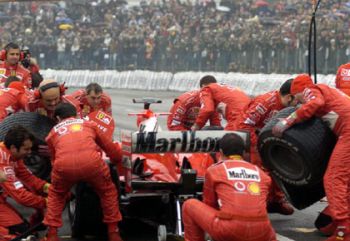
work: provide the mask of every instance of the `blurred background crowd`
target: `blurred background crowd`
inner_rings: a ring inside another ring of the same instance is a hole
[[[209,0],[146,0],[131,4],[123,0],[70,0],[72,1],[50,2],[0,3],[0,45],[3,46],[12,41],[22,46],[28,46],[42,68],[67,69],[89,69],[93,70],[112,69],[122,70],[145,69],[160,71],[227,71],[275,73],[293,73],[306,71],[307,66],[309,25],[312,11],[312,1],[288,0],[224,0],[220,2]],[[335,73],[338,66],[350,60],[350,3],[343,0],[323,0],[317,13],[317,43],[318,69],[321,74]]]

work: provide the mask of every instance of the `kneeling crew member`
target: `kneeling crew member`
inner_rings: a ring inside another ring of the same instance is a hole
[[[268,217],[266,207],[268,193],[271,183],[271,178],[256,166],[243,160],[242,156],[244,152],[244,143],[241,137],[233,133],[229,133],[222,138],[220,144],[221,161],[207,169],[203,192],[203,202],[194,199],[190,199],[185,202],[182,210],[186,241],[205,241],[204,234],[206,232],[216,241],[276,241],[276,236]]]

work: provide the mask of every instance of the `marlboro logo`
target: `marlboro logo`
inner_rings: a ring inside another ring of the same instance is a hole
[[[258,171],[256,170],[252,170],[247,168],[235,167],[237,168],[233,168],[227,169],[227,174],[228,180],[237,180],[254,181],[260,181],[260,176]]]
[[[176,153],[180,152],[184,153],[189,152],[191,153],[196,152],[218,152],[221,138],[227,133],[233,132],[235,131],[199,131],[195,132],[187,131],[166,131],[162,132],[149,132],[139,133],[137,132],[132,134],[132,153],[158,153],[171,152]],[[234,132],[242,136],[243,140],[246,140],[247,134],[242,132]]]

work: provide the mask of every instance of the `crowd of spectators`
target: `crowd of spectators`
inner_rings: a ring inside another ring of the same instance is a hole
[[[24,46],[28,46],[42,68],[67,69],[116,69],[120,70],[137,69],[147,69],[159,71],[228,71],[276,73],[303,72],[307,70],[309,24],[313,7],[311,1],[289,0],[221,0],[220,4],[211,0],[144,0],[132,5],[124,0],[73,0],[57,2],[22,2],[0,3],[0,46],[12,41]],[[317,57],[319,73],[334,73],[339,65],[350,60],[350,2],[335,0],[322,1],[316,17],[317,21]]]

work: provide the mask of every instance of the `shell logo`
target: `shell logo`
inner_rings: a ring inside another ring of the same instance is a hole
[[[248,188],[247,188],[249,192],[253,195],[260,195],[261,190],[259,184],[254,182],[248,184]]]
[[[73,125],[69,128],[71,132],[77,132],[82,130],[82,126],[79,124],[75,124]]]

